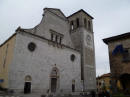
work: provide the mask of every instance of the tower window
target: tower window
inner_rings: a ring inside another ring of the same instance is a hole
[[[91,23],[88,19],[88,30],[92,31],[91,30]]]
[[[72,20],[71,22],[71,30],[75,29],[74,28],[74,24]]]
[[[70,57],[71,61],[74,61],[75,59],[75,55],[73,53]]]
[[[60,37],[60,39],[59,43],[61,44],[62,40],[62,37]]]
[[[58,41],[58,35],[56,35],[55,40],[57,43]]]
[[[51,39],[53,42],[54,35],[55,34],[51,33]]]
[[[76,19],[77,27],[79,27],[79,18]]]
[[[87,27],[87,22],[85,17],[84,20],[84,27]]]
[[[123,61],[125,62],[129,62],[130,60],[130,49],[128,48],[126,49],[124,49],[123,56]]]

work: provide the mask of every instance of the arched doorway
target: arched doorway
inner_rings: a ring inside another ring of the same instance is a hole
[[[123,88],[124,91],[128,91],[129,89],[129,93],[130,92],[129,88],[130,90],[130,74],[124,74],[120,76],[120,80],[123,87]]]
[[[51,84],[50,82],[51,89],[50,89],[52,93],[55,93],[57,90],[58,82],[59,76],[59,72],[57,68],[58,67],[54,67],[51,72]]]
[[[28,75],[26,76],[25,77],[24,90],[25,95],[26,94],[31,93],[31,83],[32,79],[30,75]]]

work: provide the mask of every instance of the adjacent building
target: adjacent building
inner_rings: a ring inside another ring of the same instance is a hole
[[[103,90],[111,91],[110,90],[111,83],[110,85],[111,80],[110,73],[106,73],[108,74],[104,74],[100,76],[99,75],[96,79],[97,83],[97,92],[99,92]]]
[[[102,40],[108,45],[109,53],[110,66],[111,74],[112,81],[113,91],[115,91],[116,93],[117,89],[117,83],[119,80],[121,84],[124,91],[130,91],[130,32],[126,33],[119,35],[104,39]]]
[[[73,92],[79,93],[82,91],[96,91],[96,85],[95,54],[94,41],[93,24],[92,19],[93,21],[93,17],[91,16],[83,10],[82,9],[75,13],[67,17],[66,17],[60,9],[49,8],[45,8],[44,11],[43,17],[40,23],[33,28],[29,29],[24,29],[20,27],[16,30],[15,41],[13,46],[12,44],[12,48],[15,48],[10,52],[13,52],[11,56],[10,55],[11,61],[11,65],[9,62],[8,65],[9,65],[8,70],[8,81],[7,88],[13,90],[14,92],[18,92],[31,93],[31,92],[38,93],[44,93],[48,92],[53,93],[62,93],[69,94]],[[8,53],[7,50],[6,53]]]
[[[15,44],[16,34],[13,34],[12,36],[8,38],[5,42],[0,45],[0,88],[8,88],[8,83],[9,69],[9,64],[11,64],[13,56],[14,46]]]

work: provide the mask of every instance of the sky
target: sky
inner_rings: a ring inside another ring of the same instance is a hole
[[[35,26],[40,22],[42,18],[43,10],[45,7],[52,8],[58,8],[67,16],[68,16],[77,11],[81,9],[83,9],[92,16],[94,17],[93,24],[94,28],[94,34],[96,57],[96,74],[97,76],[110,72],[109,63],[108,49],[107,44],[103,43],[102,39],[113,36],[121,34],[128,32],[130,32],[130,0],[0,0],[0,44],[2,43],[15,32],[16,28],[20,26],[23,28],[32,28]]]

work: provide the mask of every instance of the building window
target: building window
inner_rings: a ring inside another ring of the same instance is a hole
[[[24,93],[27,94],[31,93],[31,83],[32,79],[30,75],[28,75],[26,76],[25,77],[24,89]]]
[[[89,19],[88,22],[88,30],[91,31],[91,23]]]
[[[70,57],[71,61],[73,62],[75,59],[75,55],[73,53]]]
[[[77,27],[79,27],[79,18],[76,19]]]
[[[97,80],[97,84],[98,86],[98,82]]]
[[[75,92],[75,80],[72,80],[72,92]]]
[[[75,29],[74,28],[74,24],[72,20],[70,26],[71,24],[71,30]]]
[[[124,49],[123,56],[123,61],[125,62],[129,62],[130,60],[130,48],[126,48],[128,49]]]
[[[84,20],[84,27],[87,28],[87,21],[85,17]]]
[[[55,31],[50,29],[50,35],[51,41],[52,41],[56,43],[61,44],[62,40],[64,35]]]
[[[7,45],[4,58],[3,67],[4,69],[6,64],[7,59],[8,51],[9,44],[7,44]]]
[[[35,50],[36,46],[36,44],[32,42],[28,44],[28,47],[29,51],[33,52]]]
[[[110,79],[109,84],[112,84],[112,81]]]
[[[55,70],[52,71],[53,76],[57,76],[57,71]]]
[[[53,42],[54,35],[55,34],[51,33],[51,39]]]
[[[61,45],[62,39],[62,37],[60,37],[59,45],[60,43]]]
[[[56,35],[55,40],[57,44],[58,42],[58,35]]]
[[[101,82],[99,82],[99,86],[101,86]]]
[[[87,35],[86,37],[86,41],[88,45],[91,45],[91,42],[92,40],[90,35]]]

